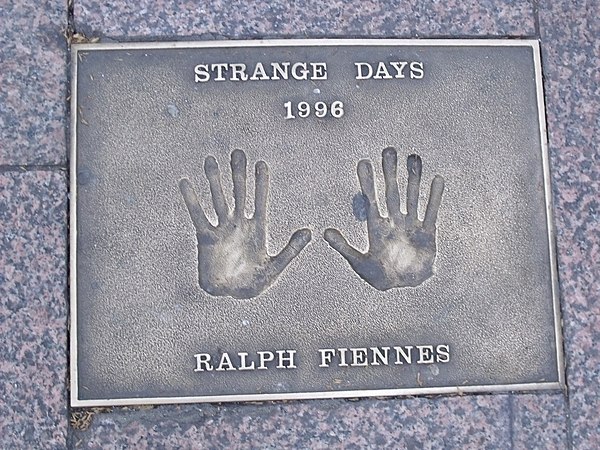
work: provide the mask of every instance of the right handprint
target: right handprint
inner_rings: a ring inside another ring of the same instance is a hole
[[[384,291],[393,288],[419,285],[432,276],[436,252],[436,222],[444,188],[444,179],[437,174],[433,179],[425,215],[422,221],[418,219],[418,202],[422,168],[421,158],[414,154],[407,157],[408,183],[406,201],[406,214],[401,212],[397,172],[397,151],[391,147],[383,150],[382,161],[388,217],[382,217],[377,204],[372,164],[369,160],[360,160],[357,166],[358,177],[366,207],[369,249],[363,253],[352,247],[337,229],[329,228],[324,232],[324,239],[347,260],[355,272],[376,289]]]

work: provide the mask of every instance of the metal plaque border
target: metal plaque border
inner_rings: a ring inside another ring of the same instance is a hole
[[[556,248],[555,244],[556,236],[552,211],[552,195],[541,59],[540,42],[533,39],[298,39],[275,39],[271,40],[243,40],[103,43],[87,43],[71,44],[70,140],[70,163],[69,238],[70,252],[69,256],[70,332],[70,405],[76,407],[119,406],[214,402],[272,401],[283,400],[321,399],[451,394],[461,395],[465,393],[490,393],[514,391],[557,390],[566,390],[565,380]],[[279,47],[284,46],[306,47],[317,46],[427,46],[450,47],[454,46],[529,47],[533,50],[539,127],[543,169],[545,201],[553,303],[554,327],[558,378],[558,382],[540,382],[517,384],[503,384],[389,389],[305,392],[262,394],[244,394],[174,397],[127,398],[87,400],[79,400],[77,330],[77,216],[76,212],[77,196],[77,72],[78,53],[92,50],[228,48],[253,47],[258,48]]]

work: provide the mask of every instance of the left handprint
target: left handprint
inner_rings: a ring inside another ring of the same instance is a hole
[[[307,228],[295,230],[288,243],[278,255],[270,256],[267,252],[266,237],[267,231],[268,165],[263,161],[258,161],[255,166],[255,192],[254,213],[252,218],[246,218],[244,211],[246,202],[247,162],[245,153],[241,150],[234,150],[231,155],[231,165],[234,201],[234,207],[231,211],[225,199],[221,183],[221,176],[218,164],[213,156],[209,156],[205,159],[204,168],[209,183],[213,204],[219,223],[215,226],[210,223],[201,207],[196,194],[189,180],[185,178],[179,182],[179,187],[196,231],[198,250],[198,274],[200,287],[208,293],[215,296],[229,296],[237,298],[254,298],[270,287],[280,274],[311,240],[311,231]]]

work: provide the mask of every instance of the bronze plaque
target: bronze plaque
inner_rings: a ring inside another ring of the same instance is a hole
[[[536,40],[288,40],[99,44],[73,45],[72,64],[71,251],[71,378],[72,406],[293,399],[557,389],[564,386],[540,57]]]

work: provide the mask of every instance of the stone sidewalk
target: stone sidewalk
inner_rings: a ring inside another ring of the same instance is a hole
[[[483,448],[600,449],[600,230],[598,130],[600,126],[600,3],[596,0],[436,1],[415,2],[360,0],[334,1],[176,1],[102,2],[95,0],[41,0],[3,0],[0,5],[0,343],[0,448],[370,448]],[[568,389],[566,393],[475,395],[458,397],[279,402],[270,404],[161,406],[153,408],[118,408],[97,412],[88,430],[70,428],[68,404],[68,262],[68,171],[67,167],[68,99],[68,37],[73,31],[106,41],[312,37],[393,37],[398,38],[481,37],[537,38],[542,45],[565,347]]]

